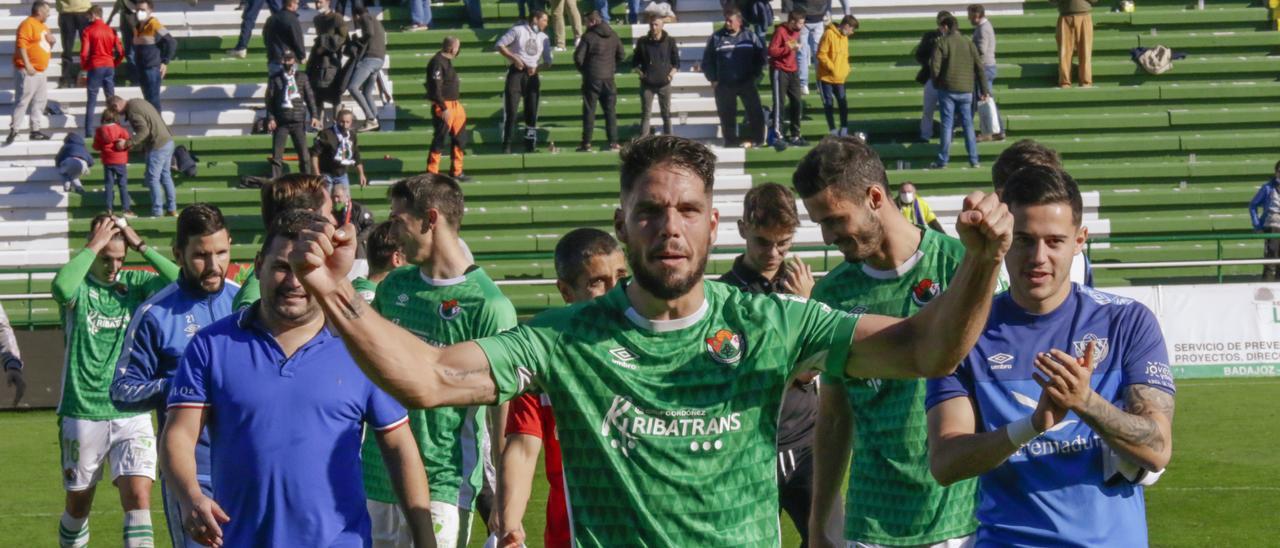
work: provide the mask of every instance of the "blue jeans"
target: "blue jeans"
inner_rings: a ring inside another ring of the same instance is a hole
[[[161,216],[165,211],[176,212],[176,194],[170,168],[171,160],[176,146],[174,141],[170,140],[167,144],[149,151],[147,155],[144,179],[150,191],[151,203],[151,212],[153,216]],[[164,208],[162,210],[162,198]]]
[[[960,114],[960,119],[964,132],[966,149],[971,165],[976,165],[979,160],[976,138],[973,123],[973,94],[967,91],[963,92],[955,92],[947,90],[938,90],[939,106],[941,113],[942,131],[937,159],[938,164],[944,166],[949,162],[953,128],[956,112]]]
[[[366,120],[377,120],[377,114],[373,107],[374,101],[373,93],[376,83],[377,72],[383,67],[384,59],[380,58],[364,58],[356,65],[347,89],[363,112]]]
[[[248,1],[242,12],[242,24],[238,41],[234,49],[241,50],[247,49],[248,42],[255,29],[257,19],[262,8],[265,4],[272,15],[283,9],[283,0],[248,0]]]
[[[115,89],[114,83],[115,73],[114,67],[98,67],[87,72],[87,97],[85,131],[86,137],[91,137],[94,132],[95,123],[98,118],[96,110],[99,89],[102,89],[107,97],[114,95]]]
[[[848,110],[845,86],[841,84],[833,84],[819,81],[818,84],[824,109],[825,116],[829,130],[848,129]],[[839,107],[840,121],[836,126],[834,107]]]
[[[815,61],[820,39],[824,31],[824,22],[810,23],[806,22],[801,29],[799,40],[801,46],[797,56],[797,61],[799,65],[801,87],[807,90],[809,82],[810,65]]]
[[[347,195],[350,196],[350,185],[349,176],[346,172],[341,175],[324,175],[324,177],[327,181],[330,194],[332,195],[334,188],[338,186],[343,186],[347,192]]]
[[[426,26],[432,22],[433,17],[429,0],[408,0],[412,24]]]
[[[933,133],[933,121],[934,113],[938,107],[938,93],[931,80],[925,83],[923,90],[923,109],[920,124],[920,138],[924,141],[928,141],[932,139]]]
[[[997,65],[984,65],[984,72],[988,85],[991,90],[992,97],[994,97],[994,84],[997,74]],[[981,96],[981,82],[975,82],[975,88],[974,92],[976,97]]]
[[[483,29],[484,25],[482,9],[479,0],[464,0],[464,5],[467,14],[468,24],[470,27],[478,29]]]
[[[610,18],[609,13],[609,9],[608,0],[594,0],[594,9],[599,12],[607,22]]]
[[[639,20],[639,15],[641,11],[640,0],[627,0],[628,6],[628,22],[631,24],[638,24]],[[604,13],[607,20],[607,8]]]
[[[128,193],[127,168],[127,164],[104,164],[105,188],[105,193],[106,203],[108,211],[113,211],[114,194],[118,188],[121,198],[121,203],[122,211],[131,211],[132,207],[130,195]]]
[[[158,112],[162,112],[160,97],[161,93],[161,84],[162,80],[159,66],[151,68],[144,68],[140,69],[141,77],[140,86],[145,100],[154,106]]]

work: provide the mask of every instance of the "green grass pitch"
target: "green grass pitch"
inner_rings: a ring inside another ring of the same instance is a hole
[[[1274,544],[1275,520],[1280,513],[1280,410],[1280,380],[1240,379],[1232,380],[1186,380],[1179,382],[1173,463],[1159,484],[1147,491],[1149,525],[1153,546],[1261,546]],[[0,412],[0,546],[48,546],[56,544],[56,522],[62,510],[63,497],[59,475],[56,417],[51,411]],[[91,521],[92,546],[120,546],[122,514],[115,489],[105,482],[99,486]],[[531,546],[540,546],[546,487],[540,468],[525,522]],[[157,546],[169,546],[157,485],[152,497]],[[798,539],[788,520],[783,518],[784,546],[798,546]],[[477,522],[471,545],[480,546],[484,539],[483,527]]]

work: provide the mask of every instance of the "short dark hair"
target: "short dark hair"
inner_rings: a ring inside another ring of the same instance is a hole
[[[529,22],[532,22],[538,19],[539,17],[548,15],[545,10],[537,9],[539,10],[534,10],[530,12],[528,19]]]
[[[1024,167],[1036,165],[1060,170],[1062,166],[1060,157],[1056,151],[1032,139],[1022,139],[1005,149],[992,166],[992,180],[995,192],[1000,194],[1013,173]]]
[[[435,209],[443,214],[450,226],[456,230],[460,227],[464,211],[464,198],[461,188],[454,178],[446,175],[433,173],[426,173],[402,179],[393,184],[388,192],[388,196],[392,201],[403,200],[407,202],[411,211],[419,218],[427,219],[429,209]]]
[[[557,242],[554,253],[554,263],[557,279],[570,284],[581,275],[586,264],[592,257],[611,254],[620,249],[619,243],[613,236],[601,230],[593,228],[578,228],[567,233]]]
[[[265,260],[275,239],[297,239],[303,231],[318,223],[328,223],[327,219],[315,212],[304,209],[289,209],[279,213],[271,222],[258,254]]]
[[[207,203],[196,203],[185,207],[178,216],[177,223],[177,230],[174,242],[178,248],[184,248],[192,237],[202,237],[227,229],[224,217],[220,209],[215,205]]]
[[[108,108],[104,109],[100,117],[101,123],[105,125],[112,124],[119,122],[120,118],[120,114]]]
[[[593,10],[584,18],[588,24],[595,24],[603,22],[604,18],[601,14],[599,10]]]
[[[985,16],[985,9],[983,5],[979,4],[972,4],[967,7],[967,11],[970,16],[976,16],[980,18]]]
[[[1280,171],[1280,161],[1278,161],[1273,169],[1273,171]]]
[[[941,24],[945,17],[952,17],[952,12],[945,10],[941,10],[936,14],[935,18],[936,24]]]
[[[769,182],[751,189],[745,194],[742,219],[745,224],[755,227],[782,228],[793,231],[800,223],[795,197],[791,190],[780,184]]]
[[[788,21],[801,21],[805,20],[806,16],[806,12],[801,9],[794,9],[788,13]]]
[[[1059,169],[1037,165],[1031,165],[1018,170],[1010,178],[1001,196],[1002,201],[1010,208],[1061,203],[1067,203],[1071,205],[1073,223],[1077,226],[1081,226],[1083,210],[1082,198],[1077,183],[1066,172]]]
[[[31,10],[30,14],[34,16],[38,14],[41,8],[50,8],[51,5],[49,3],[38,0],[32,4]]]
[[[116,223],[115,218],[110,214],[105,213],[95,216],[91,221],[88,239],[92,239],[94,231],[100,223],[105,222]],[[124,238],[123,232],[117,232],[110,240],[123,240]]]
[[[736,17],[740,21],[744,21],[743,15],[741,11],[735,7],[728,7],[723,10],[723,16],[727,19],[732,17]]]
[[[140,4],[145,4],[149,6],[154,7],[152,0],[136,0],[135,2],[135,6],[142,5]]]
[[[824,138],[802,158],[793,174],[792,183],[801,198],[809,198],[828,188],[834,188],[837,193],[862,203],[866,190],[873,186],[880,185],[887,195],[890,191],[887,175],[878,153],[870,145],[854,137],[837,137],[829,136]]]
[[[92,17],[101,19],[103,12],[101,6],[96,5],[92,5],[89,10],[89,12]]]
[[[704,182],[704,189],[708,195],[713,191],[716,156],[707,146],[690,139],[668,135],[653,135],[637,139],[625,146],[620,153],[620,179],[621,195],[627,195],[632,191],[636,181],[653,167],[663,164],[667,164],[689,170]]]
[[[371,271],[384,271],[389,269],[391,261],[395,253],[401,250],[401,245],[395,231],[395,224],[391,221],[385,221],[376,225],[371,231],[365,244],[367,258]]]
[[[843,26],[848,26],[857,31],[860,25],[859,20],[855,16],[851,15],[845,15],[838,25]]]
[[[270,228],[275,217],[286,210],[295,209],[304,209],[317,211],[324,206],[324,194],[327,190],[328,184],[322,176],[298,173],[281,176],[263,185],[260,191],[261,212],[264,228]]]
[[[955,17],[950,14],[940,18],[938,22],[938,25],[944,28],[949,32],[955,31],[958,27],[958,23]]]

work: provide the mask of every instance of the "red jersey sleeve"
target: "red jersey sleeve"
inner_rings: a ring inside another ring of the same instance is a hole
[[[543,428],[540,413],[541,404],[539,395],[535,393],[525,393],[511,401],[509,408],[506,429],[506,434],[522,434],[534,436],[543,439]]]

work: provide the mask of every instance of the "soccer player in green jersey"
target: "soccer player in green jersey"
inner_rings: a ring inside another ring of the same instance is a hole
[[[1010,242],[1010,218],[996,197],[976,193],[968,197],[957,224],[968,250],[950,289],[910,319],[853,315],[792,295],[751,295],[702,277],[720,218],[712,203],[716,157],[704,144],[673,136],[651,136],[634,141],[621,154],[620,207],[615,214],[615,231],[626,247],[632,278],[598,299],[538,314],[531,322],[495,336],[440,349],[378,315],[358,297],[345,277],[354,259],[355,243],[350,225],[339,229],[319,223],[302,235],[289,260],[365,372],[392,395],[415,408],[486,404],[504,401],[536,384],[555,406],[575,545],[589,546],[652,545],[667,546],[778,545],[780,541],[775,459],[777,413],[786,387],[794,376],[813,367],[846,371],[849,376],[883,378],[938,376],[952,370],[978,337],[992,299],[999,263]]]
[[[398,181],[389,190],[395,234],[399,236],[404,256],[411,266],[392,271],[379,284],[373,305],[381,315],[433,347],[442,347],[496,334],[516,326],[515,308],[484,271],[473,264],[460,247],[458,235],[464,211],[463,191],[452,177],[436,174],[425,174]],[[431,510],[439,548],[466,547],[471,530],[471,519],[483,481],[485,455],[483,438],[488,434],[497,447],[501,429],[485,426],[490,414],[499,411],[470,403],[464,405],[423,409],[426,405],[410,405],[410,425],[419,446],[431,488]],[[389,489],[376,444],[369,441],[364,446],[363,459],[369,511],[374,521],[374,539],[394,540],[403,528],[394,493]]]
[[[123,220],[102,214],[92,220],[88,244],[58,271],[53,281],[52,295],[61,308],[66,345],[61,399],[58,408],[62,473],[66,499],[58,530],[61,546],[87,546],[90,538],[88,519],[103,461],[110,461],[112,482],[119,488],[124,512],[124,546],[152,546],[153,534],[149,509],[151,487],[155,477],[156,458],[155,437],[149,413],[117,411],[108,392],[130,320],[138,305],[179,277],[179,268],[142,240]],[[137,270],[121,270],[129,247],[140,252],[159,274]]]
[[[353,287],[368,303],[372,303],[376,295],[376,289],[378,285],[391,271],[408,264],[402,251],[401,246],[392,221],[385,221],[375,226],[370,232],[368,239],[365,245],[369,267],[368,277],[358,277],[352,280]]]
[[[943,488],[930,476],[924,403],[925,380],[845,376],[843,371],[828,371],[822,377],[821,410],[814,452],[815,481],[810,546],[964,546],[978,526],[974,517],[975,481],[967,480]],[[859,139],[827,137],[807,153],[794,172],[793,183],[813,221],[821,226],[824,242],[837,246],[846,260],[816,284],[812,298],[839,310],[902,317],[914,315],[952,285],[966,252],[961,241],[910,222],[898,210],[882,163],[874,150]],[[843,539],[827,538],[822,533],[833,533],[840,516],[837,489],[848,469],[848,483],[845,494]],[[853,461],[849,469],[851,438]]]
[[[302,174],[288,174],[273,180],[269,183],[262,186],[260,191],[261,209],[264,231],[270,228],[275,217],[287,210],[296,209],[304,209],[318,214],[335,223],[332,213],[333,206],[328,188],[328,182],[323,176]],[[254,266],[246,270],[242,270],[235,281],[240,284],[240,289],[235,296],[232,307],[237,311],[245,308],[260,299],[260,286]]]

